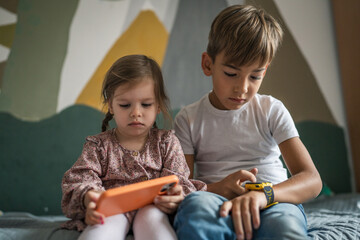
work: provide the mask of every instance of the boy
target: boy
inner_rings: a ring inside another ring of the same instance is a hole
[[[179,239],[303,239],[307,239],[307,229],[306,218],[301,203],[317,196],[322,186],[320,177],[307,150],[301,141],[290,114],[281,102],[275,98],[257,93],[260,87],[268,66],[271,62],[282,40],[283,31],[277,21],[262,10],[249,6],[234,5],[224,9],[214,20],[211,27],[207,52],[202,54],[202,68],[205,76],[212,76],[213,90],[198,101],[181,110],[175,120],[175,132],[180,141],[193,177],[194,163],[196,163],[196,177],[208,184],[208,192],[197,192],[189,195],[180,206],[174,223]],[[260,189],[253,191],[245,190],[244,181],[264,183]],[[286,171],[280,159],[281,154],[292,176],[288,180]]]

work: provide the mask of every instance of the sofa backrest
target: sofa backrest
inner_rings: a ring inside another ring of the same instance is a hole
[[[89,107],[81,105],[75,105],[50,118],[39,122],[29,122],[21,121],[6,113],[0,113],[0,122],[2,126],[0,133],[0,211],[24,211],[39,215],[54,214],[62,214],[60,205],[61,201],[61,182],[64,172],[71,167],[81,153],[86,136],[93,135],[99,133],[103,117],[102,113]],[[302,140],[308,149],[322,177],[324,183],[335,193],[351,192],[350,170],[347,161],[347,154],[343,130],[336,126],[324,123],[314,122],[300,122],[297,126]],[[158,124],[159,128],[163,126],[163,122],[159,117]],[[172,113],[174,117],[179,109],[175,109]]]

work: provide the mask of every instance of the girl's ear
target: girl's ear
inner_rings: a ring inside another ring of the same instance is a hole
[[[202,55],[202,60],[201,64],[203,71],[206,76],[211,76],[212,74],[212,63],[213,65],[211,57],[209,56],[207,52],[204,52]]]
[[[111,114],[114,114],[113,111],[110,100],[108,103],[108,109]]]
[[[157,114],[160,114],[161,110],[160,107],[158,107]]]

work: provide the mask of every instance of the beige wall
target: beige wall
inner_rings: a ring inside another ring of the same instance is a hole
[[[335,22],[338,48],[339,63],[341,71],[341,75],[347,122],[354,170],[355,175],[356,191],[360,193],[360,112],[360,96],[359,92],[360,88],[360,74],[359,70],[360,62],[360,1],[356,0],[351,0],[343,1],[333,0],[332,3]]]

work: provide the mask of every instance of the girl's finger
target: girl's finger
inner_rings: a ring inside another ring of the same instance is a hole
[[[90,195],[89,196],[91,201],[96,202],[97,202],[97,201],[99,198],[101,194],[98,192],[92,191]]]
[[[92,201],[90,202],[89,203],[87,207],[87,209],[92,210],[94,210],[96,207],[96,203]]]
[[[176,203],[161,203],[157,205],[162,206],[169,209],[178,209],[176,208],[180,205]]]
[[[85,223],[88,225],[92,225],[97,224],[97,221],[92,218],[94,217],[90,216],[87,216],[85,219]]]
[[[89,222],[89,223],[94,224],[99,224],[104,222],[104,220],[105,216],[102,214],[96,211],[95,212],[96,206],[95,202],[89,202],[86,213],[86,216]]]
[[[100,217],[98,217],[94,215],[93,214],[90,218],[90,221],[94,224],[99,224],[103,223],[104,220]]]
[[[157,208],[163,212],[167,214],[171,214],[172,212],[168,209],[162,206],[158,205],[156,205]]]
[[[170,196],[168,195],[163,195],[155,197],[154,202],[155,203],[179,203],[185,198],[181,195]]]
[[[160,204],[155,204],[155,206],[163,212],[169,214],[174,213],[176,210],[178,206],[177,204],[172,204],[171,206]]]
[[[103,223],[105,218],[106,217],[102,214],[96,211],[93,211],[93,214],[92,212],[94,219],[95,217],[98,223]]]
[[[182,195],[183,191],[182,186],[178,185],[177,185],[173,187],[169,189],[168,188],[167,195]]]

